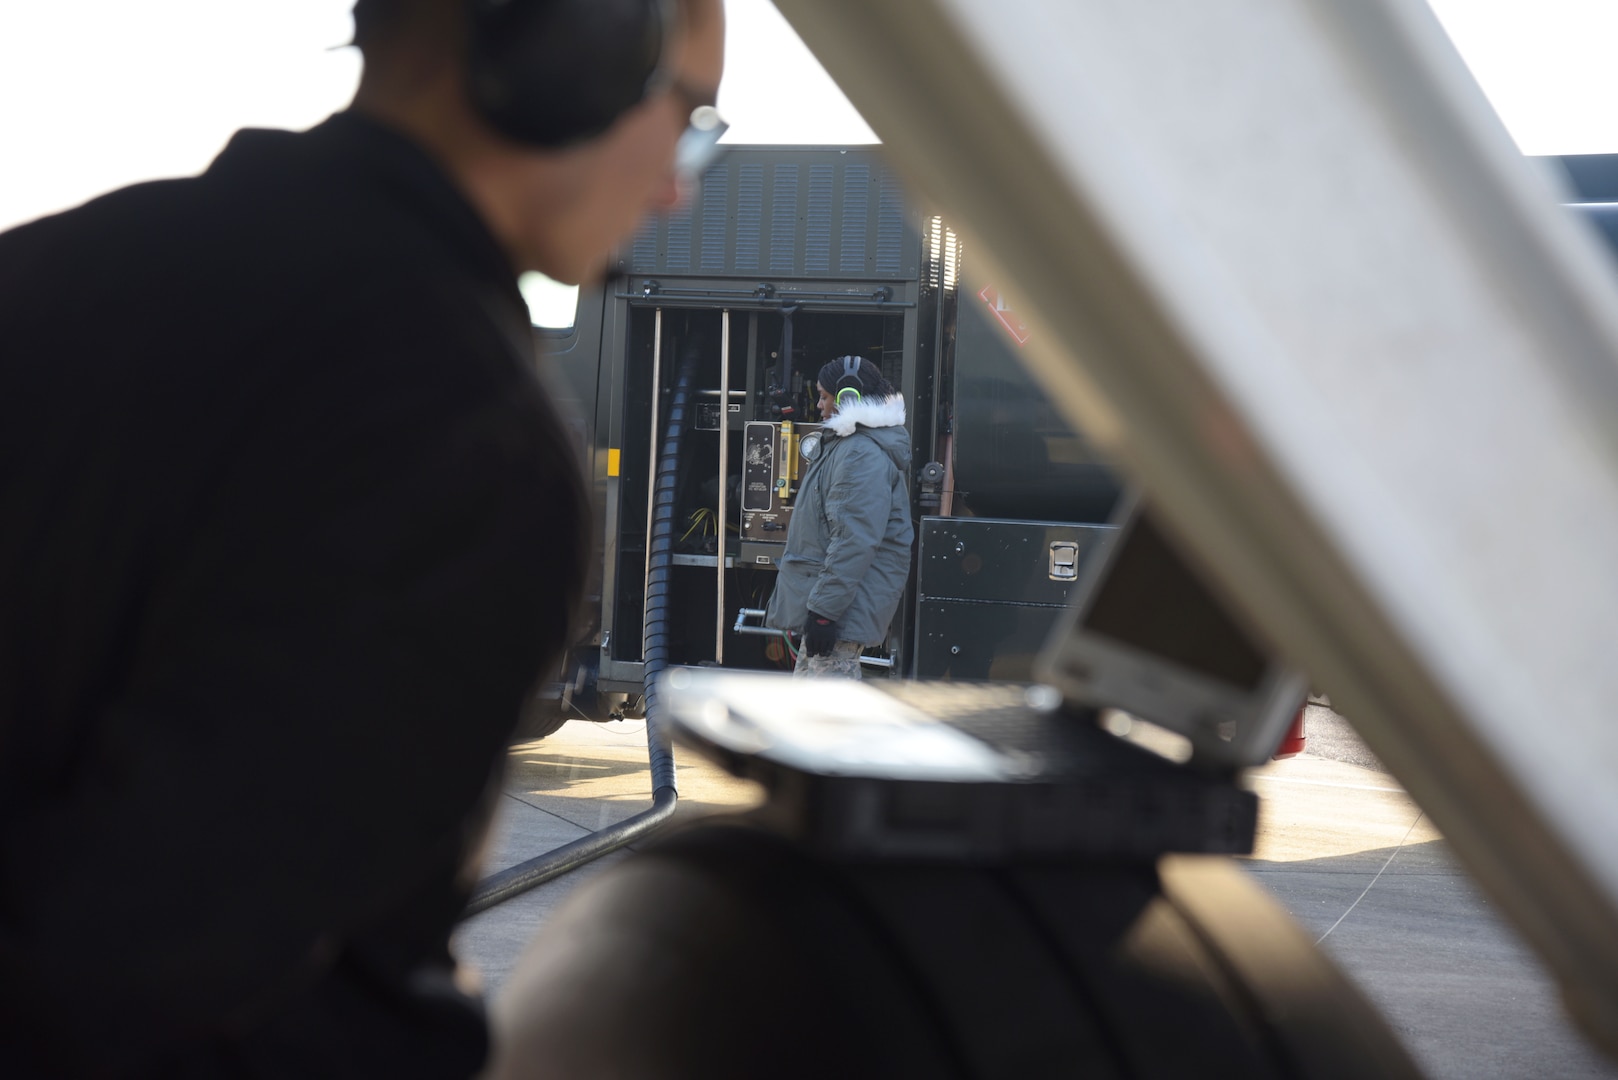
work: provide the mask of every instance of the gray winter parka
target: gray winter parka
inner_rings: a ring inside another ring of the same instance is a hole
[[[909,571],[913,533],[907,480],[911,459],[903,398],[896,394],[891,397],[860,402],[835,413],[822,428],[821,451],[802,480],[766,619],[767,626],[795,631],[801,630],[811,610],[838,623],[837,639],[871,645],[883,643],[903,592]]]

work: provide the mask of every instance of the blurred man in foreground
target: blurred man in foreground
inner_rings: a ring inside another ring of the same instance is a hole
[[[202,177],[134,186],[0,236],[0,948],[0,1055],[10,1075],[462,1077],[481,1068],[488,1045],[480,1003],[458,986],[447,938],[469,891],[518,705],[563,649],[588,547],[584,497],[576,465],[532,370],[531,330],[514,277],[529,268],[572,283],[593,275],[645,214],[676,203],[675,148],[692,117],[710,117],[723,59],[720,0],[507,0],[360,0],[354,16],[366,71],[353,106],[306,133],[241,131]]]

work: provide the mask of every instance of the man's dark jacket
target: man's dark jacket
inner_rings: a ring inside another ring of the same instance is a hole
[[[454,989],[447,937],[467,895],[519,702],[562,648],[586,545],[578,468],[532,370],[529,324],[507,257],[442,172],[410,142],[356,115],[341,114],[307,133],[242,132],[201,178],[138,185],[0,236],[0,1072],[10,1075],[467,1076],[480,1065],[486,1038],[478,1001]]]

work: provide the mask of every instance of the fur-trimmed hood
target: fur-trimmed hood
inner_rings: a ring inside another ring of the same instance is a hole
[[[902,477],[909,477],[911,458],[910,436],[905,427],[906,411],[902,395],[895,393],[885,398],[867,398],[845,409],[840,409],[823,423],[823,429],[842,440],[859,434],[875,443],[887,456]]]
[[[906,421],[906,410],[902,395],[897,393],[885,398],[865,399],[845,408],[840,408],[823,425],[840,436],[852,435],[858,425],[873,428],[902,427]]]

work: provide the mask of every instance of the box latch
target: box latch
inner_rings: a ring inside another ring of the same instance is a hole
[[[1049,565],[1049,576],[1052,580],[1069,581],[1076,579],[1078,567],[1078,543],[1071,541],[1055,541],[1050,544]]]

